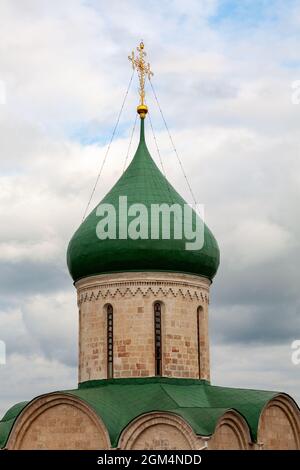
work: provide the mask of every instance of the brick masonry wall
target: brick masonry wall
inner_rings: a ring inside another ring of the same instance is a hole
[[[20,417],[15,424],[11,435],[8,442],[8,449],[25,450],[42,450],[46,449],[55,450],[75,450],[110,449],[110,444],[108,434],[106,429],[101,421],[89,407],[72,397],[61,394],[52,395],[49,395],[36,399],[26,410]]]
[[[236,412],[232,410],[233,411],[227,411],[219,420],[214,433],[210,440],[208,442],[208,450],[247,450],[251,448],[251,438],[248,426],[245,420]]]
[[[187,440],[182,432],[176,428],[167,424],[160,423],[155,426],[143,430],[137,438],[131,449],[138,450],[190,450],[191,448]]]
[[[195,449],[203,447],[203,442],[201,438],[196,436],[188,424],[178,416],[166,413],[160,413],[152,413],[139,417],[127,426],[122,433],[119,442],[119,448],[123,449],[144,450],[186,450]]]
[[[241,449],[238,437],[234,430],[228,425],[225,424],[219,427],[217,431],[212,440],[210,444],[210,449],[217,450],[241,450]]]
[[[172,377],[199,378],[197,314],[199,317],[200,365],[200,378],[209,380],[208,302],[210,283],[207,279],[189,275],[164,273],[119,274],[95,276],[80,281],[76,284],[80,317],[79,348],[79,382],[94,379],[107,379],[107,324],[106,305],[111,304],[114,310],[113,338],[114,342],[114,377],[146,377],[155,375],[154,324],[154,303],[158,301],[162,303],[162,375]],[[197,313],[199,306],[201,311]]]
[[[287,397],[282,395],[270,401],[268,405],[263,412],[260,419],[258,437],[258,442],[263,450],[274,450],[278,449],[283,450],[291,450],[300,449],[300,415],[299,411],[291,400]]]

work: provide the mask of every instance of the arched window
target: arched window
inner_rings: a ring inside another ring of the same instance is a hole
[[[107,377],[108,379],[113,378],[113,308],[111,304],[108,304],[106,309],[107,311]]]
[[[200,380],[201,376],[201,349],[200,344],[201,346],[200,339],[200,325],[202,324],[201,320],[202,320],[203,311],[203,307],[201,306],[199,306],[197,310],[197,339],[198,355],[198,359],[199,377]]]
[[[161,327],[161,304],[157,301],[154,305],[154,322],[155,344],[155,375],[157,376],[161,376],[162,374],[162,367],[161,363],[162,353],[162,348]]]

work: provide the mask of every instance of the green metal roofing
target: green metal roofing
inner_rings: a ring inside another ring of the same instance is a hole
[[[4,447],[6,443],[8,437],[12,428],[16,418],[29,402],[25,401],[16,404],[9,409],[3,417],[0,422],[0,449]]]
[[[144,204],[151,214],[150,208],[152,204],[179,204],[182,208],[185,202],[160,171],[153,160],[147,148],[144,136],[144,120],[141,120],[140,142],[132,162],[115,185],[104,198],[85,219],[73,236],[69,244],[67,254],[67,261],[70,273],[75,281],[81,278],[103,273],[138,271],[160,271],[188,273],[205,276],[212,279],[216,273],[219,263],[219,250],[217,242],[208,227],[204,224],[204,243],[201,249],[190,251],[185,249],[187,238],[174,239],[173,223],[171,222],[170,239],[163,239],[161,231],[157,240],[150,237],[151,224],[149,219],[148,239],[119,239],[118,209],[120,196],[127,196],[128,206],[137,203]],[[101,240],[97,237],[96,230],[100,217],[96,215],[97,207],[105,202],[111,204],[116,208],[117,218],[117,238]],[[193,231],[196,227],[195,215],[193,211]],[[127,227],[133,218],[128,217]]]
[[[278,394],[278,392],[241,389],[213,386],[204,381],[189,379],[177,379],[158,377],[150,377],[143,379],[136,378],[126,379],[118,379],[91,381],[81,384],[78,389],[59,392],[73,395],[87,403],[103,421],[108,430],[113,448],[117,446],[121,432],[130,422],[140,415],[151,412],[162,411],[173,413],[182,417],[192,428],[196,434],[207,436],[212,435],[219,418],[228,410],[233,409],[240,413],[248,423],[251,435],[255,442],[257,435],[257,430],[260,413],[268,401]],[[27,404],[24,402],[13,407],[0,422],[0,447],[4,446],[16,417]]]

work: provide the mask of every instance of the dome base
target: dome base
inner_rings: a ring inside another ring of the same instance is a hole
[[[208,306],[210,281],[206,278],[192,275],[174,273],[141,272],[133,273],[104,274],[83,279],[75,283],[77,289],[80,314],[79,382],[109,378],[144,377],[159,375],[167,377],[188,378],[209,380]],[[154,323],[155,319],[154,307],[158,302],[161,310],[160,329],[160,370],[157,369]],[[108,337],[110,324],[111,341]]]

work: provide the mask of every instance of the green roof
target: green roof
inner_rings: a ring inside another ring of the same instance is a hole
[[[163,239],[161,229],[157,240],[150,237],[152,217],[148,222],[148,239],[119,239],[119,196],[127,196],[128,207],[136,203],[144,204],[151,215],[151,204],[178,204],[182,208],[186,203],[159,170],[148,151],[144,136],[144,120],[141,120],[141,126],[140,141],[134,157],[127,169],[115,185],[104,198],[85,219],[73,236],[69,244],[67,254],[67,261],[70,273],[74,281],[88,276],[105,273],[137,271],[160,271],[189,273],[204,276],[212,279],[216,273],[219,263],[219,250],[218,245],[212,233],[193,211],[193,231],[196,227],[196,217],[204,231],[204,243],[201,249],[195,250],[186,250],[186,242],[191,241],[185,238],[174,239],[174,223],[170,224],[170,239]],[[98,206],[105,203],[111,204],[116,210],[116,239],[99,240],[96,233],[96,226],[101,219],[96,214]],[[128,217],[127,229],[133,217]]]
[[[87,403],[103,421],[108,430],[113,448],[116,447],[122,430],[135,418],[145,413],[160,411],[170,412],[180,416],[190,425],[196,434],[206,436],[212,435],[219,418],[228,410],[234,409],[243,416],[248,424],[253,441],[257,439],[257,430],[260,413],[268,401],[278,394],[278,392],[231,388],[214,386],[205,381],[189,379],[177,379],[157,377],[144,378],[118,379],[91,381],[81,384],[78,389],[59,392],[73,395]],[[24,402],[10,409],[0,422],[0,447],[4,446],[6,442],[15,418],[28,403]]]
[[[6,443],[8,437],[12,428],[16,418],[29,402],[25,401],[16,404],[9,409],[3,417],[0,422],[0,449],[4,447]]]

